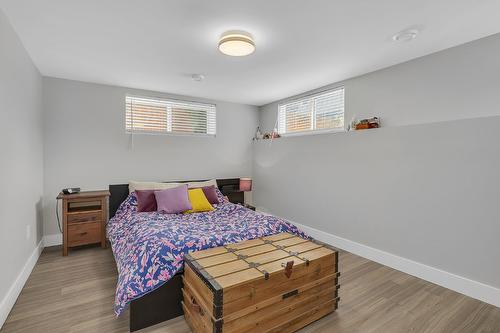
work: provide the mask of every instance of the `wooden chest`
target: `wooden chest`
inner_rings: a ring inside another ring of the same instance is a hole
[[[336,310],[338,302],[338,253],[327,245],[319,242],[306,240],[287,233],[282,233],[266,237],[192,253],[185,256],[185,264],[183,296],[183,307],[186,320],[195,333],[218,332],[228,333],[263,332],[294,332],[314,321]]]

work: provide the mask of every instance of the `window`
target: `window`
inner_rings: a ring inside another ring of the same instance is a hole
[[[278,133],[285,134],[316,131],[339,130],[344,130],[344,87],[304,97],[288,103],[279,105],[278,120]]]
[[[181,134],[204,135],[216,135],[216,105],[184,101],[142,97],[126,96],[126,122],[125,127],[128,132],[156,134]]]

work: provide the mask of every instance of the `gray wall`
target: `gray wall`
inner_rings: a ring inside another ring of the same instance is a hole
[[[346,89],[346,118],[379,115],[386,127],[375,130],[282,138],[273,142],[260,142],[254,145],[254,203],[275,214],[334,235],[500,288],[500,259],[498,204],[500,196],[500,92],[500,35],[484,39],[334,85],[344,85]],[[273,128],[276,117],[277,102],[261,108],[261,124],[265,129]]]
[[[157,96],[194,100],[194,98],[163,94],[117,87],[49,78],[44,78],[45,150],[44,231],[45,235],[58,234],[54,213],[55,197],[63,187],[78,186],[84,189],[106,189],[108,184],[126,183],[130,180],[158,181],[223,177],[238,177],[252,174],[252,151],[251,140],[258,122],[258,107],[215,101],[206,101],[217,104],[217,137],[207,137],[150,135],[134,135],[132,148],[131,139],[124,129],[125,109],[125,95],[129,93],[134,95]]]
[[[382,118],[383,126],[395,126],[490,116],[500,114],[500,59],[500,34],[498,34],[372,73],[318,89],[319,91],[332,87],[345,86],[345,119],[348,124],[354,115],[359,119],[376,115]],[[273,130],[276,120],[278,102],[261,107],[260,125],[266,130]]]
[[[40,211],[43,185],[42,104],[42,78],[2,11],[0,9],[0,97],[1,105],[0,156],[0,181],[2,188],[0,195],[0,265],[1,269],[0,280],[0,304],[4,299],[8,290],[12,285],[40,241],[42,234],[42,224]],[[30,235],[27,234],[27,228],[30,228]]]

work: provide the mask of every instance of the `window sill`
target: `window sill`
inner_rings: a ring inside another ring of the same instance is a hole
[[[202,137],[215,138],[216,134],[193,133],[184,133],[164,132],[160,132],[156,133],[152,132],[132,131],[126,131],[127,134],[136,136],[136,135],[157,136],[170,136],[191,137]]]
[[[347,132],[346,129],[342,128],[341,129],[337,129],[319,130],[310,131],[296,132],[290,133],[280,134],[282,138],[289,137],[301,136],[316,135],[326,134],[337,133],[343,133]]]

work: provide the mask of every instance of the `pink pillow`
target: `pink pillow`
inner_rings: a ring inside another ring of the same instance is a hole
[[[192,210],[192,206],[189,200],[188,191],[188,185],[181,185],[181,186],[154,192],[156,200],[157,206],[157,210],[169,214],[174,214],[181,213],[188,210]]]
[[[214,185],[210,185],[212,186],[208,186],[202,187],[202,191],[203,191],[207,199],[210,203],[211,204],[218,204],[220,203],[218,197],[217,198],[217,193]]]
[[[135,193],[136,193],[137,201],[137,212],[148,212],[157,211],[157,205],[154,190],[136,190]]]

